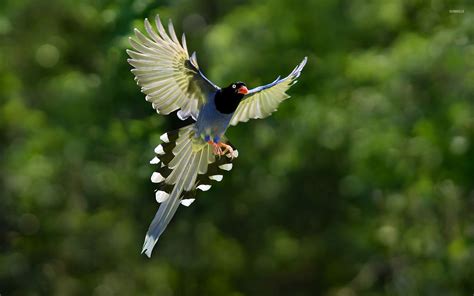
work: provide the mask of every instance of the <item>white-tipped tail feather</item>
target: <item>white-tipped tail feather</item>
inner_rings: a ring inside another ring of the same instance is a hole
[[[160,136],[160,140],[164,142],[165,143],[169,143],[169,139],[167,133],[164,133],[164,134]]]
[[[191,199],[185,199],[181,200],[181,204],[184,206],[188,207],[196,200],[193,198],[189,198]]]
[[[163,155],[164,153],[164,151],[162,146],[161,144],[157,146],[154,151],[156,154]]]
[[[223,179],[223,175],[213,175],[209,177],[209,179],[219,182]]]
[[[196,190],[206,191],[211,188],[211,180],[217,181],[221,181],[223,177],[220,173],[224,171],[228,171],[232,169],[232,156],[216,158],[208,144],[199,138],[194,138],[194,125],[189,125],[177,131],[163,134],[160,138],[163,142],[155,148],[156,157],[150,163],[158,164],[159,168],[151,175],[151,181],[159,186],[155,194],[156,201],[161,204],[155,216],[148,229],[142,251],[149,258],[155,245],[174,215],[180,204],[187,207],[193,203]]]
[[[154,183],[159,183],[166,179],[159,173],[158,172],[154,172],[151,177],[151,181]]]
[[[158,157],[154,157],[151,161],[150,159],[150,164],[158,164],[160,161]]]
[[[208,191],[211,187],[211,185],[208,185],[202,184],[198,186],[197,185],[197,189],[198,189],[202,191]]]
[[[170,194],[164,191],[160,190],[158,190],[155,195],[155,198],[158,203],[161,203],[165,201],[169,198]]]

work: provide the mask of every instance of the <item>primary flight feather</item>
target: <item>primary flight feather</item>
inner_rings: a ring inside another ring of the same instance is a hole
[[[156,156],[149,162],[157,167],[150,180],[158,186],[155,195],[156,200],[161,204],[148,229],[142,250],[149,258],[156,243],[175,213],[179,205],[189,206],[194,200],[196,190],[206,191],[210,189],[212,181],[220,182],[223,177],[223,171],[231,171],[233,160],[238,156],[238,152],[229,142],[225,136],[225,132],[228,126],[254,119],[267,117],[275,110],[281,102],[290,97],[285,93],[296,81],[307,61],[307,57],[284,79],[277,78],[274,82],[248,90],[244,82],[235,82],[224,88],[220,88],[204,76],[197,62],[196,54],[189,55],[184,34],[180,43],[170,20],[167,33],[158,16],[155,17],[156,29],[145,18],[145,28],[147,36],[135,28],[136,39],[129,38],[133,50],[127,50],[129,57],[128,61],[133,67],[132,71],[141,90],[157,112],[166,115],[178,109],[177,116],[182,120],[192,117],[196,122],[173,132],[164,133],[160,138],[162,142],[155,149]]]

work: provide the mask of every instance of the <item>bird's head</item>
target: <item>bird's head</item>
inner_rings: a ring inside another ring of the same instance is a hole
[[[244,82],[235,82],[226,87],[225,90],[227,93],[231,93],[234,95],[232,96],[242,97],[248,93],[248,90]]]
[[[215,98],[215,104],[218,111],[225,114],[229,114],[234,112],[245,95],[249,93],[248,89],[243,82],[235,82],[217,92]]]

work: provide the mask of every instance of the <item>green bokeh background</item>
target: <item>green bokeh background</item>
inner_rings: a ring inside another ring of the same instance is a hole
[[[473,1],[412,0],[362,1],[214,0],[180,1],[123,0],[2,0],[0,4],[0,295],[294,295],[473,295],[474,287],[474,8]],[[158,12],[164,20],[172,18],[178,32],[186,31],[189,50],[197,50],[199,63],[208,77],[221,86],[240,79],[252,88],[288,73],[305,55],[310,59],[299,81],[290,91],[292,98],[281,105],[278,112],[264,120],[254,120],[230,129],[227,134],[240,153],[232,172],[207,193],[202,193],[190,208],[181,207],[158,244],[151,261],[140,254],[144,235],[157,207],[149,179],[154,167],[148,165],[161,133],[184,125],[173,116],[157,116],[133,80],[125,51],[134,27],[143,28],[143,18],[153,18]]]

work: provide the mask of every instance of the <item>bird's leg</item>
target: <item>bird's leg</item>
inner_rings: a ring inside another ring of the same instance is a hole
[[[216,155],[221,156],[223,154],[221,148],[218,143],[213,142],[215,141],[210,140],[209,142],[208,140],[208,144],[212,145],[213,147],[213,153]]]

